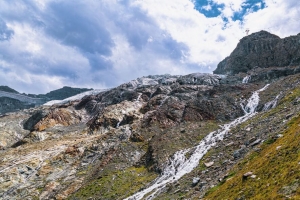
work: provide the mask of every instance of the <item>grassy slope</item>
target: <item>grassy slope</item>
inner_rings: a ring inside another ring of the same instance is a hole
[[[99,199],[123,199],[131,195],[140,190],[156,178],[158,174],[146,168],[146,167],[142,165],[138,167],[131,167],[120,170],[114,169],[114,167],[107,167],[102,171],[101,176],[95,174],[88,183],[83,185],[79,190],[69,197],[69,199],[86,199],[90,198]],[[156,140],[161,140],[161,151],[158,151],[158,154],[163,154],[163,149],[172,155],[175,150],[174,142],[178,148],[187,148],[188,143],[190,145],[187,141],[189,137],[193,138],[197,136],[197,142],[201,140],[206,134],[214,130],[218,127],[218,124],[212,121],[208,121],[204,123],[194,123],[190,124],[188,123],[181,127],[182,128],[184,127],[185,132],[181,133],[179,127],[175,127],[160,135]],[[146,142],[134,143],[140,146],[140,148],[148,148],[148,142],[144,141]],[[173,141],[168,143],[169,140],[162,140],[166,137],[167,138],[172,137]],[[174,131],[175,133],[177,129],[178,135],[172,132]],[[171,132],[176,135],[170,136]],[[148,133],[148,135],[153,135],[152,133]],[[87,175],[84,172],[83,176]],[[190,182],[190,177],[187,181]],[[90,169],[91,172],[94,169]],[[175,194],[176,197],[179,194]],[[117,159],[115,162],[118,163]],[[186,184],[189,186],[191,184]]]
[[[96,199],[106,199],[104,200],[113,199],[123,199],[133,194],[140,188],[144,186],[144,184],[156,178],[157,174],[153,173],[149,173],[147,169],[143,167],[138,168],[134,167],[130,167],[123,171],[113,170],[109,172],[104,176],[100,177],[97,179],[92,181],[84,187],[79,190],[76,194],[72,195],[69,199],[87,199],[93,197]]]
[[[248,156],[232,169],[232,172],[236,172],[235,176],[229,179],[223,184],[221,184],[211,189],[206,195],[205,199],[300,199],[300,114],[291,119],[287,125],[287,129],[281,133],[283,136],[275,141],[273,140],[267,140],[261,147],[262,151],[258,153],[254,152]],[[277,112],[287,104],[295,100],[300,94],[300,89],[297,88],[283,99],[277,108],[265,115],[266,118],[274,112]],[[249,178],[243,181],[242,175],[250,171],[257,176],[254,178]]]

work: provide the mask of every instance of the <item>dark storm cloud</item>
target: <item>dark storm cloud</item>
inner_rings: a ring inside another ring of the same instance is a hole
[[[174,60],[180,60],[182,58],[183,54],[183,52],[188,52],[189,50],[189,48],[183,43],[179,43],[169,36],[163,40],[162,43],[163,44],[161,49],[163,54],[168,52],[168,54],[167,55]]]
[[[96,54],[86,53],[85,55],[88,60],[89,60],[89,65],[90,63],[91,68],[90,72],[92,73],[96,71],[104,71],[111,70],[113,67],[113,65],[110,60],[109,60],[102,56],[98,54]]]
[[[120,28],[122,32],[126,37],[131,46],[133,46],[137,51],[141,51],[145,48],[149,48],[159,56],[167,56],[172,59],[177,60],[181,58],[183,51],[188,51],[188,47],[184,44],[176,41],[166,32],[160,29],[158,25],[154,20],[154,19],[149,17],[146,12],[137,7],[130,7],[126,6],[128,7],[123,7],[126,11],[127,16],[120,14],[115,18],[115,22],[116,26]],[[127,5],[129,1],[122,1],[122,5]]]
[[[112,62],[107,59],[111,54],[115,44],[112,38],[112,34],[116,33],[124,35],[131,46],[135,48],[136,51],[141,51],[146,48],[150,49],[151,52],[164,57],[167,56],[171,59],[177,60],[181,58],[182,52],[188,50],[187,46],[172,39],[170,35],[159,29],[155,21],[148,16],[146,12],[137,7],[132,7],[128,6],[128,1],[122,1],[118,6],[120,12],[116,12],[108,7],[100,6],[104,10],[99,10],[96,16],[97,20],[88,13],[89,9],[82,3],[78,2],[54,2],[50,3],[46,12],[48,15],[44,17],[45,30],[47,34],[64,44],[78,49],[89,61],[92,71],[96,70],[105,71],[108,73],[113,69]],[[113,33],[106,28],[107,23],[116,25]],[[155,42],[149,44],[148,39],[151,37],[155,38]]]
[[[5,8],[0,8],[1,12],[1,16],[10,22],[14,22],[29,23],[34,26],[38,26],[41,25],[41,21],[39,19],[39,9],[33,1],[29,0],[2,0],[1,5]]]
[[[5,74],[9,69],[12,75],[22,70],[29,77],[34,76],[61,77],[61,81],[71,81],[73,85],[89,84],[95,86],[97,83],[111,87],[139,76],[154,73],[159,73],[160,66],[154,66],[160,59],[164,62],[177,62],[182,59],[183,55],[188,53],[189,49],[185,44],[174,40],[168,32],[161,29],[155,20],[150,16],[141,7],[132,5],[130,1],[126,0],[114,2],[104,1],[66,1],[58,0],[39,3],[29,0],[8,0],[0,2],[0,10],[3,17],[0,21],[0,41],[11,39],[18,30],[18,35],[10,46],[0,45],[0,60],[5,64],[0,66],[0,70]],[[124,58],[116,57],[125,60],[126,68],[119,65],[114,56],[115,47]],[[129,43],[130,49],[123,49],[122,45],[116,43],[116,37],[122,38],[121,44]],[[128,52],[131,61],[127,61],[126,54],[122,52]],[[7,27],[6,22],[11,24],[12,30]],[[33,81],[28,78],[30,85]],[[33,34],[32,37],[26,34]]]
[[[7,26],[4,20],[0,18],[0,41],[2,41],[9,40],[13,35],[14,34],[13,30],[10,30]]]
[[[111,55],[111,48],[115,45],[108,30],[106,30],[105,26],[99,26],[99,24],[89,18],[89,13],[84,12],[85,6],[82,2],[70,1],[61,1],[59,2],[52,2],[49,6],[47,13],[52,15],[46,18],[47,22],[46,27],[46,32],[60,41],[64,44],[80,49],[84,53],[98,53],[107,56]]]
[[[116,26],[122,29],[123,33],[126,35],[128,42],[137,50],[141,50],[146,44],[147,46],[147,41],[151,34],[156,34],[155,30],[153,29],[157,29],[157,26],[155,22],[147,16],[138,8],[137,7],[133,8],[127,8],[123,7],[131,14],[125,17],[120,14],[118,16],[115,21]]]

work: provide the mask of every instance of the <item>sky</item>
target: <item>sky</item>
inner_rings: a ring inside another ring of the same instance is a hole
[[[217,67],[218,63],[233,51],[240,39],[246,36],[245,30],[250,29],[249,34],[262,30],[266,30],[283,38],[300,33],[300,0],[294,0],[75,0],[0,0],[0,85],[6,85],[22,93],[42,94],[66,86],[98,89],[115,87],[121,84],[142,76],[164,74],[183,75],[196,72],[211,73]]]

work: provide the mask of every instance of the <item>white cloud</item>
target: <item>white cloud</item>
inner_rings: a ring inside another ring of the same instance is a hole
[[[196,10],[192,0],[107,0],[99,1],[89,0],[72,2],[60,0],[49,0],[45,1],[31,0],[26,1],[12,0],[8,3],[4,1],[0,2],[1,21],[0,32],[11,34],[10,37],[0,40],[0,85],[8,85],[22,92],[43,93],[56,89],[65,85],[81,87],[92,87],[96,88],[111,87],[144,75],[169,73],[174,74],[185,74],[195,72],[212,72],[220,61],[231,53],[241,38],[245,36],[245,28],[249,28],[251,33],[264,29],[282,37],[288,36],[300,32],[298,24],[300,5],[298,0],[276,0],[265,0],[266,8],[256,11],[248,10],[243,21],[234,21],[230,18],[246,4],[246,0],[213,0],[204,8],[208,11],[214,9],[209,5],[218,4],[225,4],[219,17],[208,18]],[[224,21],[223,17],[228,17],[228,22]]]
[[[197,63],[200,65],[212,65],[215,67],[218,62],[228,54],[235,46],[237,42],[243,35],[243,30],[241,30],[238,23],[234,22],[230,22],[230,28],[223,30],[224,22],[221,17],[207,18],[205,16],[194,9],[194,4],[188,0],[175,0],[171,2],[155,0],[143,0],[136,3],[148,12],[150,16],[154,18],[159,23],[160,27],[170,33],[173,38],[178,41],[188,45],[190,50],[190,54],[188,58],[188,62]],[[199,66],[198,71],[208,70],[200,67]],[[221,41],[217,40],[221,35],[224,39]]]
[[[235,12],[237,12],[241,11],[242,7],[242,5],[247,1],[245,0],[212,0],[214,3],[219,4],[224,4],[224,8],[222,12],[222,15],[227,18],[229,18],[233,16]]]
[[[17,88],[21,91],[35,92],[33,88],[39,88],[39,91],[43,92],[47,92],[49,88],[53,88],[60,87],[68,82],[69,84],[74,85],[70,79],[64,76],[67,74],[61,74],[61,76],[56,75],[53,71],[63,71],[72,72],[81,79],[85,79],[84,75],[88,76],[87,72],[89,68],[89,61],[79,53],[76,49],[65,46],[48,37],[39,29],[34,29],[28,24],[11,23],[7,26],[14,30],[14,37],[8,42],[4,43],[0,43],[0,51],[5,52],[7,59],[3,60],[4,56],[2,54],[2,63],[0,66],[5,67],[9,72],[9,76],[4,76],[1,80],[2,84],[12,82],[18,82],[20,83]],[[36,87],[36,82],[39,78],[40,77],[41,87]],[[89,82],[86,80],[82,80],[82,84]],[[76,69],[73,69],[74,63],[76,63]]]
[[[300,30],[299,26],[297,26],[297,20],[300,16],[299,11],[299,1],[291,1],[287,2],[282,0],[275,3],[271,0],[265,1],[268,7],[257,12],[248,13],[245,17],[245,21],[233,21],[229,18],[229,21],[224,29],[225,23],[221,17],[207,18],[195,10],[191,1],[187,0],[162,1],[156,0],[144,0],[137,3],[144,8],[160,25],[160,27],[170,33],[174,39],[188,45],[190,49],[189,62],[211,65],[215,68],[217,63],[222,59],[229,55],[235,47],[240,39],[245,36],[245,29],[249,27],[251,32],[259,31],[264,29],[275,33],[282,37],[292,34],[297,34]],[[241,11],[242,6],[247,0],[213,0],[214,3],[226,5],[221,16],[230,17],[234,14],[232,13]],[[203,70],[199,67],[199,71]]]
[[[249,14],[245,16],[245,22],[244,20],[245,27],[249,27],[251,33],[256,32],[261,30],[265,30],[277,35],[281,37],[285,37],[296,34],[300,32],[299,22],[300,14],[300,2],[297,0],[292,0],[288,1],[280,0],[275,1],[271,0],[267,0],[265,1],[267,8]]]
[[[212,9],[212,8],[210,4],[207,5],[202,7],[202,9],[206,10],[207,11],[213,10]]]

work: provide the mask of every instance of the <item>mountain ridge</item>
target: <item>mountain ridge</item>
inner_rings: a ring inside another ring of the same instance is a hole
[[[277,65],[263,68],[263,61],[261,66],[245,69],[234,65],[234,73],[226,73],[232,71],[229,64],[224,68],[219,68],[224,75],[199,73],[178,76],[170,75],[152,75],[139,78],[114,88],[64,103],[38,107],[7,114],[0,118],[0,198],[5,199],[21,198],[38,199],[135,199],[131,196],[136,194],[137,199],[145,198],[154,199],[216,199],[233,198],[237,199],[286,198],[296,199],[300,197],[299,157],[297,149],[300,139],[297,129],[300,109],[300,73],[299,66],[285,66]],[[266,46],[265,40],[282,40],[266,32],[260,32],[242,39],[258,45],[260,41],[263,50]],[[188,173],[182,174],[189,159],[197,159]],[[238,56],[240,44],[229,58],[233,60]],[[255,56],[246,58],[244,63],[251,63]],[[150,189],[156,181],[160,187],[155,190]],[[141,197],[137,193],[143,191],[147,191]],[[278,159],[278,168],[273,168]],[[201,157],[197,157],[197,152],[201,152]],[[292,164],[286,165],[286,160]],[[251,41],[254,36],[257,40]],[[196,147],[201,144],[201,149]]]
[[[300,34],[292,36],[287,37],[282,39],[277,36],[270,33],[266,31],[259,31],[261,32],[254,33],[241,39],[237,46],[231,54],[218,64],[216,70],[212,73],[219,74],[237,74],[241,72],[245,73],[250,70],[256,67],[260,68],[277,67],[298,66],[300,63]]]
[[[50,92],[46,94],[40,94],[36,95],[32,94],[24,94],[26,93],[21,94],[15,90],[7,86],[0,86],[0,114],[3,114],[16,111],[19,110],[26,109],[38,106],[52,100],[61,100],[75,95],[86,91],[92,90],[93,89],[79,88],[74,88],[65,86],[65,87]]]

